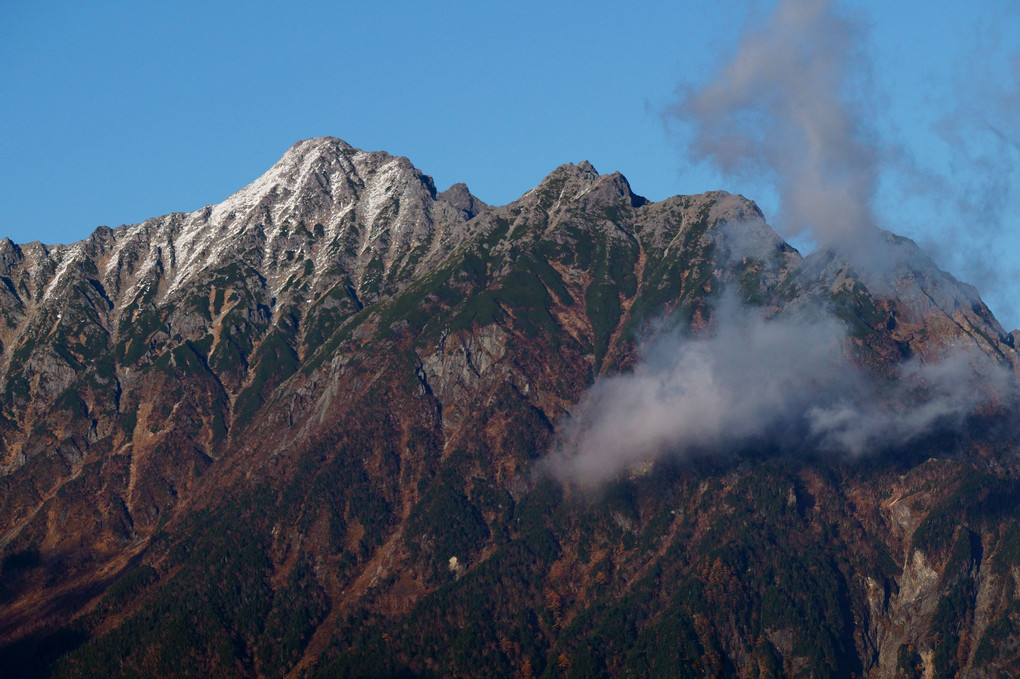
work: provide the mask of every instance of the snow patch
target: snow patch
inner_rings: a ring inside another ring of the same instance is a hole
[[[49,301],[52,297],[55,291],[59,288],[71,265],[81,259],[83,254],[83,243],[80,242],[63,251],[63,256],[53,277],[47,285],[44,292],[43,301]]]

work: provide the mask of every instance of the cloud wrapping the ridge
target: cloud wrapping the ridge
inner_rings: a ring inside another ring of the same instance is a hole
[[[902,362],[894,379],[880,378],[860,368],[849,357],[847,328],[819,303],[807,300],[770,319],[724,295],[714,310],[710,334],[694,337],[666,331],[643,343],[639,360],[630,373],[598,379],[563,423],[555,446],[543,463],[546,470],[566,481],[595,486],[636,465],[662,458],[756,449],[819,452],[853,457],[903,446],[942,427],[956,427],[988,402],[1000,404],[1016,397],[1013,373],[978,351],[976,343],[927,365],[918,359]],[[907,152],[879,144],[866,122],[871,72],[860,49],[865,43],[863,25],[838,10],[834,0],[779,0],[768,20],[746,34],[736,50],[705,85],[680,88],[680,99],[670,113],[686,131],[688,153],[731,177],[769,182],[780,198],[779,228],[786,237],[804,235],[852,267],[874,295],[895,297],[897,276],[915,276],[928,260],[910,244],[893,247],[895,240],[879,231],[873,205],[882,160]],[[967,194],[954,193],[949,183],[928,182],[933,189],[960,202],[959,211],[982,216],[988,224],[998,224],[1018,150],[1013,134],[1020,116],[1003,114],[996,122],[973,123],[990,118],[968,110],[946,130],[952,131],[971,176],[986,183]],[[761,258],[776,245],[762,236],[764,223],[757,230],[722,228],[732,258]],[[1020,95],[1011,93],[993,111],[1016,111]],[[972,143],[980,135],[997,137],[1002,144]],[[953,309],[957,300],[950,293],[939,308]],[[922,292],[939,297],[937,283]],[[975,260],[973,248],[955,248]],[[1006,179],[994,175],[995,166],[1006,171]]]
[[[859,53],[861,26],[836,12],[830,0],[781,0],[763,28],[749,33],[715,79],[700,88],[684,87],[671,115],[690,132],[689,152],[697,159],[710,162],[727,175],[772,182],[780,198],[779,224],[786,237],[808,234],[822,247],[857,248],[862,237],[871,237],[876,227],[871,205],[877,178],[876,152],[866,130],[860,126],[859,99],[850,95],[865,69]]]
[[[683,339],[675,330],[661,335],[645,345],[643,355],[632,373],[600,379],[584,396],[561,431],[559,444],[548,462],[554,475],[589,485],[605,480],[628,466],[669,453],[680,456],[699,450],[714,450],[764,432],[807,408],[818,385],[816,376],[835,375],[842,373],[841,346],[842,330],[836,322],[800,320],[769,323],[754,315],[737,313],[731,304],[724,313],[716,312],[716,334],[705,338]]]
[[[857,368],[846,355],[846,330],[838,320],[817,310],[768,320],[758,310],[726,301],[715,310],[712,335],[685,339],[676,332],[664,333],[644,344],[644,353],[632,372],[599,380],[583,397],[561,429],[557,443],[543,465],[559,479],[593,487],[632,466],[664,457],[683,458],[747,448],[756,444],[853,456],[908,443],[937,427],[957,424],[992,396],[1005,394],[1010,384],[1008,371],[980,354],[960,352],[935,365],[905,363],[897,382],[883,382]]]
[[[980,288],[1012,325],[1020,312],[1012,288],[1020,269],[1014,256],[1020,163],[1020,43],[1015,28],[1020,11],[1012,3],[995,2],[984,17],[976,16],[970,54],[948,78],[948,90],[939,102],[947,108],[938,127],[929,131],[928,139],[949,155],[949,167],[928,167],[909,148],[876,132],[880,119],[870,63],[866,23],[836,0],[779,0],[766,20],[746,31],[740,43],[704,84],[687,84],[678,88],[679,100],[668,112],[669,121],[675,122],[690,160],[706,162],[726,177],[771,187],[779,199],[776,227],[786,238],[807,237],[812,245],[836,249],[855,264],[880,273],[888,266],[873,257],[881,248],[878,226],[909,231],[939,263]],[[881,212],[874,202],[881,186]],[[909,125],[925,125],[922,119],[904,121]]]

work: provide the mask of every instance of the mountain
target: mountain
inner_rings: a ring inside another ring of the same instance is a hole
[[[1016,332],[1006,334],[973,289],[939,270],[914,243],[890,234],[880,235],[882,266],[865,266],[824,250],[804,257],[775,234],[753,202],[721,191],[649,203],[619,174],[599,175],[589,163],[562,165],[516,202],[489,207],[458,183],[443,193],[405,158],[360,151],[333,137],[297,142],[270,171],[220,204],[95,233],[70,247],[0,242],[0,508],[0,657],[23,676],[877,676],[996,676],[1020,673],[1020,531],[1015,428],[1010,401],[992,399],[955,421],[860,458],[796,451],[761,440],[722,453],[664,458],[613,477],[595,491],[550,478],[540,463],[593,382],[631,369],[642,360],[642,338],[666,323],[693,337],[713,332],[725,294],[770,318],[824,306],[846,328],[846,355],[873,379],[895,382],[908,361],[931,364],[964,349],[1017,380]]]

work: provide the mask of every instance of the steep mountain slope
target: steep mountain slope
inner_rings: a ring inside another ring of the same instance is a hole
[[[802,258],[770,229],[752,202],[720,192],[647,202],[619,174],[599,175],[588,163],[561,166],[515,203],[489,208],[458,184],[442,193],[405,159],[357,150],[334,138],[299,141],[266,174],[219,205],[96,233],[72,247],[0,243],[2,446],[0,638],[7,660],[26,674],[223,676],[479,675],[759,674],[914,676],[915,671],[1011,672],[1019,657],[1009,642],[1017,623],[1018,541],[1015,433],[1006,408],[992,404],[961,429],[939,430],[893,453],[852,462],[759,449],[655,467],[617,480],[595,495],[561,486],[534,471],[561,422],[594,379],[632,366],[642,332],[667,318],[690,333],[707,332],[724,290],[772,315],[821,301],[847,324],[856,360],[878,375],[891,375],[906,356],[932,361],[964,345],[1014,370],[1018,352],[974,291],[939,270],[909,241],[888,236],[891,266],[865,272],[825,251]]]

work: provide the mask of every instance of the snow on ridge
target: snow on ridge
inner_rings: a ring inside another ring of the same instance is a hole
[[[245,216],[250,210],[258,205],[272,192],[289,190],[293,193],[302,186],[310,174],[325,163],[332,163],[335,156],[342,156],[352,148],[341,140],[330,137],[320,137],[297,142],[268,170],[247,186],[232,194],[219,204],[214,206],[209,217],[211,223],[222,223],[233,212],[240,216]]]
[[[251,183],[228,197],[213,208],[209,218],[209,222],[216,223],[224,222],[232,213],[246,213],[270,193],[281,185],[286,185],[288,177],[293,177],[299,169],[299,163],[302,158],[296,145],[285,153],[283,157],[268,170]]]
[[[373,240],[375,236],[374,229],[376,220],[385,205],[390,199],[396,186],[395,180],[399,175],[400,169],[395,159],[391,159],[383,165],[367,183],[365,195],[363,202],[363,211],[364,221],[369,227],[368,241]]]
[[[147,243],[148,247],[144,259],[138,265],[133,275],[133,282],[123,293],[117,303],[117,309],[121,310],[150,289],[153,283],[152,276],[160,260],[160,242],[163,242],[162,235],[169,243],[169,235],[165,232],[170,229],[166,222],[161,222],[159,231],[151,235]]]
[[[169,296],[176,291],[195,274],[207,268],[209,264],[220,259],[220,255],[230,247],[232,240],[223,233],[225,226],[222,222],[218,223],[211,218],[206,219],[204,214],[200,211],[188,215],[183,228],[177,239],[173,242],[176,252],[176,265],[173,270],[171,280],[165,294]]]
[[[108,290],[115,291],[115,305],[118,315],[148,289],[163,300],[180,293],[205,270],[236,260],[240,248],[251,246],[244,232],[262,221],[266,232],[258,235],[255,246],[263,250],[265,275],[276,297],[288,275],[300,265],[284,259],[283,252],[302,245],[304,254],[294,262],[314,262],[313,287],[337,262],[340,252],[335,240],[348,228],[357,228],[361,254],[379,248],[378,239],[384,231],[392,231],[392,245],[384,255],[388,265],[403,256],[404,243],[429,245],[430,254],[442,245],[434,240],[428,198],[416,179],[417,173],[409,160],[381,151],[361,151],[336,138],[318,138],[296,142],[267,172],[217,205],[208,205],[189,213],[173,213],[114,229],[109,250],[97,257],[98,276]],[[31,244],[23,245],[31,276],[42,289],[42,300],[49,303],[58,298],[75,270],[88,257],[84,242],[67,246],[39,246],[36,253]],[[292,228],[284,232],[288,219],[322,222],[326,230],[323,237],[305,247]],[[395,208],[395,199],[400,199],[399,217],[386,212]]]
[[[176,213],[131,226],[121,233],[101,265],[104,279],[118,276],[118,267],[128,252],[136,249],[139,260],[126,281],[117,306],[122,308],[152,284],[158,286],[161,300],[179,293],[203,271],[236,258],[240,238],[257,222],[264,223],[265,233],[258,236],[266,277],[275,297],[294,267],[280,255],[295,244],[291,230],[285,231],[288,218],[322,221],[326,235],[303,254],[314,262],[314,281],[318,281],[335,262],[338,252],[331,244],[346,227],[353,211],[360,226],[360,254],[372,249],[383,230],[393,230],[394,245],[405,241],[412,244],[432,240],[429,206],[422,204],[423,215],[418,214],[417,199],[428,202],[417,189],[414,166],[406,159],[383,152],[360,151],[335,138],[318,138],[297,142],[267,172],[217,205],[209,205],[190,213]],[[59,260],[59,269],[46,290],[47,295],[54,293],[77,253]],[[378,220],[395,198],[400,200],[399,217]],[[161,283],[154,281],[161,261],[164,268]],[[431,243],[430,253],[440,244]]]
[[[59,284],[63,279],[72,264],[80,259],[84,253],[83,245],[85,241],[81,241],[64,249],[62,258],[52,278],[45,288],[43,299],[44,302],[50,300]]]
[[[109,282],[111,268],[118,262],[124,249],[128,243],[134,241],[137,233],[144,228],[143,224],[138,224],[130,226],[126,229],[124,234],[118,238],[116,230],[113,232],[114,246],[106,259],[103,269],[103,278],[104,282]]]
[[[187,215],[184,227],[174,242],[177,252],[177,265],[166,295],[174,293],[195,274],[219,260],[232,245],[233,237],[247,228],[253,211],[260,205],[269,203],[271,221],[263,243],[266,257],[274,251],[283,232],[285,215],[300,212],[302,200],[307,198],[306,188],[312,181],[315,174],[321,172],[329,190],[330,199],[336,202],[335,187],[344,176],[357,174],[357,167],[348,160],[351,147],[341,140],[329,136],[301,141],[290,148],[277,163],[253,182],[230,196],[220,204],[206,207]],[[354,207],[349,206],[340,207],[342,214]]]

